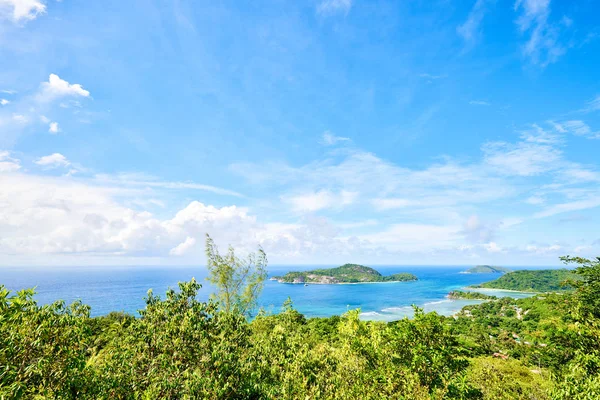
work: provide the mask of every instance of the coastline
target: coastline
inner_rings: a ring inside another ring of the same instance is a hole
[[[477,291],[485,290],[488,291],[509,292],[535,294],[542,294],[546,292],[531,291],[515,290],[508,289],[492,288],[480,288],[469,286],[466,287],[462,288],[466,290]]]
[[[511,296],[498,296],[498,299],[478,299],[450,298],[448,293],[443,299],[435,300],[416,305],[428,312],[434,311],[441,315],[449,316],[453,316],[460,312],[466,306],[480,304],[497,300],[502,297],[513,297]],[[389,307],[378,310],[374,310],[366,311],[361,313],[361,319],[366,320],[386,321],[387,322],[398,320],[405,318],[412,318],[413,314],[412,306],[398,306],[396,307]],[[532,297],[537,294],[543,294],[540,292],[526,292],[514,290],[475,288],[469,286],[465,286],[460,289],[454,289],[479,292],[479,290],[495,293],[510,293],[526,295]],[[381,282],[371,282],[375,284]],[[522,298],[518,296],[516,298]]]
[[[153,288],[156,293],[163,293],[170,287],[175,287],[178,281],[188,281],[194,275],[199,282],[207,276],[206,271],[195,266],[176,268],[153,266],[148,268],[112,268],[105,270],[100,268],[80,269],[73,268],[41,269],[32,274],[30,269],[6,269],[1,281],[11,290],[19,290],[25,287],[37,286],[35,298],[40,304],[50,304],[57,299],[63,299],[68,303],[78,299],[91,306],[91,316],[107,315],[112,311],[124,311],[133,315],[145,307],[144,297],[148,288]],[[374,283],[394,283],[387,285],[366,285],[362,283],[329,284],[317,287],[304,287],[300,284],[283,285],[276,281],[267,281],[259,305],[276,311],[288,297],[292,297],[295,307],[307,317],[326,317],[342,314],[348,310],[347,305],[367,311],[378,311],[391,307],[409,307],[402,314],[411,314],[411,304],[422,306],[431,301],[451,300],[445,298],[449,291],[477,285],[490,277],[473,274],[460,274],[462,267],[414,267],[399,266],[385,269],[385,275],[410,271],[417,272],[419,279],[408,284],[399,284],[395,281]],[[427,304],[426,309],[447,313],[449,308],[458,310],[463,300],[454,300],[453,303]],[[505,295],[511,297],[532,296],[536,293],[501,292],[484,289],[476,289],[494,295]],[[269,278],[287,273],[291,267],[275,265],[270,267]],[[214,289],[210,284],[204,284],[199,294],[199,299],[206,300]],[[64,282],[64,285],[53,285],[57,281]],[[106,282],[112,282],[109,287]]]
[[[462,299],[451,299],[445,298],[443,299],[430,301],[413,305],[425,310],[425,312],[434,312],[449,317],[461,311],[463,307],[470,305],[482,304],[486,300]],[[392,306],[377,310],[362,311],[359,317],[363,320],[381,321],[388,322],[400,320],[404,318],[412,319],[414,316],[414,310],[411,304],[406,306]]]

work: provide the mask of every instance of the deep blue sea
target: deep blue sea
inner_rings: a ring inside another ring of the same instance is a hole
[[[468,266],[447,266],[375,266],[384,275],[405,272],[414,273],[420,280],[413,282],[337,285],[301,285],[285,284],[267,280],[259,302],[268,312],[278,312],[286,299],[291,298],[296,309],[308,317],[339,315],[351,309],[361,308],[363,319],[393,320],[412,315],[412,304],[422,307],[427,311],[436,311],[441,314],[450,315],[459,310],[465,305],[479,303],[472,300],[450,300],[445,297],[449,291],[495,279],[500,275],[493,274],[461,274]],[[207,272],[204,267],[131,267],[0,267],[0,284],[13,291],[36,286],[36,298],[39,303],[45,304],[60,299],[70,302],[80,300],[91,306],[92,316],[107,314],[111,311],[123,311],[134,314],[145,305],[143,298],[151,287],[155,294],[164,294],[168,287],[177,288],[177,281],[186,281],[194,277],[204,285],[199,294],[200,299],[208,299],[212,289],[205,279]],[[269,266],[269,276],[282,275],[289,271],[309,270],[320,266]],[[525,297],[529,294],[511,292],[494,292],[495,295],[507,295],[513,297]],[[530,267],[518,268],[513,269],[534,269]]]

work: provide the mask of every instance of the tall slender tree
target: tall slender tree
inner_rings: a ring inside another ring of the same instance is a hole
[[[258,298],[264,286],[264,282],[267,276],[267,256],[260,246],[256,253],[252,253],[243,259],[236,256],[233,247],[229,246],[227,254],[221,255],[212,238],[207,233],[206,238],[206,247],[207,265],[209,273],[207,280],[216,287],[217,292],[212,296],[219,304],[222,311],[230,313],[237,312],[248,315],[256,308]]]

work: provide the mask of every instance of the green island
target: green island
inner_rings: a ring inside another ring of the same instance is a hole
[[[533,400],[588,400],[600,398],[600,259],[562,258],[566,263],[577,264],[572,291],[539,295],[524,299],[501,298],[466,307],[450,318],[415,307],[414,317],[388,322],[360,320],[360,310],[350,310],[341,315],[324,318],[305,318],[288,299],[276,313],[255,309],[266,278],[266,255],[263,251],[239,260],[232,250],[221,256],[207,237],[208,279],[215,290],[208,300],[201,300],[201,286],[197,281],[181,282],[162,297],[149,291],[138,317],[117,311],[101,317],[90,317],[90,307],[78,302],[68,305],[61,301],[43,305],[36,302],[33,288],[12,292],[0,284],[0,399],[242,399],[276,399]]]
[[[476,274],[497,273],[508,273],[514,271],[510,269],[505,267],[504,267],[485,265],[478,265],[474,267],[467,270],[461,273],[472,274]]]
[[[546,270],[521,270],[508,273],[492,281],[472,286],[475,288],[481,288],[510,290],[528,292],[558,292],[571,290],[574,288],[565,282],[579,279],[577,275],[568,269],[550,269]]]
[[[497,296],[489,295],[473,291],[464,291],[456,290],[451,292],[446,296],[450,299],[458,299],[481,300],[494,300],[499,298]]]
[[[314,284],[332,284],[355,283],[401,282],[419,280],[416,276],[410,273],[401,273],[385,276],[376,270],[366,266],[355,264],[345,264],[339,267],[326,269],[317,269],[309,271],[297,272],[290,272],[280,277],[273,277],[272,279],[282,283],[305,284],[309,283]]]

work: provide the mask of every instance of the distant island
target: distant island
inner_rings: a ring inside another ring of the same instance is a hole
[[[446,296],[450,299],[459,300],[457,299],[478,300],[493,300],[498,299],[498,297],[477,292],[469,292],[456,290],[451,292]]]
[[[562,285],[564,281],[580,279],[578,275],[567,269],[553,269],[551,270],[521,270],[508,273],[492,281],[472,286],[475,288],[482,288],[510,290],[529,292],[555,292],[572,290],[572,286]]]
[[[336,268],[321,269],[299,272],[290,272],[280,277],[274,277],[270,279],[283,283],[305,284],[309,283],[314,284],[332,284],[355,283],[399,282],[412,281],[419,280],[416,276],[410,273],[400,273],[384,276],[376,270],[366,266],[355,264],[346,264]]]
[[[469,274],[476,274],[497,273],[507,273],[512,272],[512,270],[508,268],[495,266],[485,265],[478,265],[474,267],[462,272],[462,273]]]

